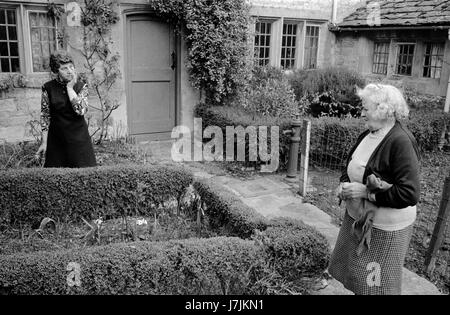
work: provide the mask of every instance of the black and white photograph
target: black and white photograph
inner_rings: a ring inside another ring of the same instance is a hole
[[[275,312],[285,307],[295,307],[313,297],[318,304],[323,296],[368,295],[449,295],[450,283],[450,0],[0,0],[0,296],[104,296],[145,295],[150,303],[175,313]]]

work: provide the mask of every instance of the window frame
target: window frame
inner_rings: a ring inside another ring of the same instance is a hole
[[[0,8],[7,10],[13,10],[15,11],[16,19],[16,26],[18,49],[19,66],[20,70],[19,72],[4,72],[0,71],[0,76],[3,75],[12,75],[24,73],[25,67],[24,59],[23,40],[23,28],[20,17],[20,6],[13,4],[0,2]]]
[[[33,60],[32,43],[31,24],[30,17],[30,13],[47,13],[47,11],[46,10],[31,8],[25,10],[26,14],[26,20],[27,31],[29,36],[28,41],[29,49],[27,49],[28,59],[29,57],[30,62],[29,69],[29,73],[38,73],[36,74],[48,73],[48,71],[34,71]],[[58,22],[56,18],[54,16],[55,30],[55,37],[56,49],[59,49],[59,45],[57,37],[58,27]]]
[[[439,41],[427,41],[423,42],[424,49],[421,76],[422,78],[440,80],[442,76],[442,72],[443,68],[445,52],[445,42]],[[431,62],[429,66],[425,65],[426,58],[427,54],[426,55],[426,50],[428,45],[432,45],[432,48],[435,44],[437,46],[441,46],[442,48],[442,55],[433,55],[431,49],[431,54],[427,56],[431,57],[433,56],[437,56],[442,58],[440,65],[440,67],[433,66]],[[431,69],[435,68],[434,69],[440,68],[439,75],[439,77],[433,76],[431,76]],[[429,68],[428,69],[430,76],[425,76],[424,74],[425,68]]]
[[[253,39],[253,56],[254,64],[261,66],[270,66],[271,60],[271,54],[273,53],[273,49],[272,45],[274,33],[273,35],[273,26],[274,20],[266,18],[257,18],[254,24],[254,27],[255,35]],[[267,25],[268,23],[270,26],[270,32],[269,34],[265,33],[263,34],[259,32],[257,32],[257,24],[259,23],[263,23]],[[260,40],[262,38],[259,38],[259,43],[257,46],[256,44],[256,40],[257,36],[269,36],[269,44],[268,46],[264,45],[264,46],[260,45]],[[260,48],[267,49],[268,47],[268,56],[260,59],[259,55],[261,51]],[[261,60],[267,60],[267,63],[263,64],[264,65],[261,64]],[[258,49],[258,56],[256,53],[256,49]]]
[[[374,44],[373,52],[372,65],[372,71],[371,69],[372,74],[385,75],[387,75],[389,66],[390,48],[390,41],[375,41]],[[377,45],[386,45],[387,50],[383,50],[383,52],[377,54]],[[380,63],[380,58],[377,63],[376,61],[375,63],[375,59],[377,55],[379,56],[381,55],[386,57],[385,62],[386,63]],[[375,68],[379,69],[380,65],[384,65],[385,67],[385,72],[375,72]]]
[[[281,52],[279,65],[281,69],[285,71],[294,69],[298,68],[298,59],[300,46],[299,44],[299,40],[301,33],[301,22],[285,19],[287,20],[283,20],[282,26],[281,39]],[[290,25],[294,27],[292,33],[295,28],[295,34],[284,34],[284,25]],[[291,58],[283,57],[283,49],[289,49],[294,50],[294,53],[291,53]],[[283,46],[283,39],[289,37],[291,38],[291,46]],[[283,67],[283,61],[288,61],[293,62],[289,68]],[[292,39],[294,39],[293,41],[292,43]]]
[[[396,45],[396,55],[394,73],[397,77],[398,76],[412,77],[414,73],[414,65],[416,57],[416,49],[417,43],[415,42],[397,42]],[[400,46],[405,46],[407,45],[412,45],[414,49],[413,50],[412,58],[411,63],[411,72],[410,74],[406,74],[398,73],[399,60],[400,54]]]
[[[303,46],[303,61],[302,66],[303,64],[303,69],[308,70],[316,69],[319,68],[320,43],[321,33],[322,33],[321,29],[322,25],[320,24],[315,24],[306,22],[304,25]],[[314,68],[306,67],[307,62],[306,57],[307,59],[306,48],[308,35],[307,37],[307,28],[309,27],[317,27],[318,31],[317,37],[316,58],[315,62],[316,64]]]
[[[20,72],[0,72],[0,78],[11,75],[20,74],[38,78],[38,82],[42,78],[48,78],[49,71],[39,72],[34,72],[33,69],[32,57],[31,34],[29,16],[29,12],[47,12],[47,2],[6,3],[0,0],[0,6],[3,8],[14,9],[16,13],[18,38],[19,44],[19,56]],[[55,25],[57,32],[63,23],[59,23],[58,19],[55,19]],[[58,0],[55,0],[56,4],[62,8],[64,7],[64,3]],[[59,49],[60,45],[56,36],[56,41],[57,49]]]

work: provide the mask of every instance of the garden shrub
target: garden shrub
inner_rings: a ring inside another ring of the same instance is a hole
[[[270,79],[256,86],[245,93],[241,100],[241,105],[249,111],[255,112],[264,115],[270,115],[291,118],[298,112],[298,104],[295,99],[295,95],[292,90],[287,80],[283,78],[282,80]]]
[[[208,217],[211,228],[225,231],[226,235],[237,236],[243,238],[250,238],[255,229],[264,230],[268,224],[267,220],[253,209],[243,204],[241,200],[232,193],[224,191],[222,187],[213,183],[212,180],[199,180],[194,182],[194,187],[199,195],[206,208],[205,212]]]
[[[5,294],[84,294],[170,294],[174,295],[221,294],[247,294],[251,289],[254,273],[262,271],[265,264],[263,251],[252,242],[236,238],[221,237],[206,239],[193,239],[163,242],[147,242],[123,243],[104,246],[87,248],[83,250],[70,250],[54,252],[43,252],[25,255],[21,254],[0,256],[0,291]],[[70,277],[69,263],[79,264],[79,285],[68,286],[68,279],[77,280]]]
[[[261,234],[265,239],[264,243],[274,266],[281,275],[289,279],[298,279],[302,277],[318,277],[327,267],[330,256],[330,247],[325,237],[316,230],[300,221],[287,218],[277,218],[270,221],[268,228]]]
[[[217,126],[221,128],[225,140],[226,134],[226,126],[241,126],[245,128],[249,126],[253,126],[257,127],[262,126],[267,126],[268,131],[273,126],[279,126],[279,166],[278,170],[282,170],[286,168],[289,152],[290,135],[283,134],[283,130],[291,129],[291,118],[281,117],[270,115],[263,115],[258,113],[246,111],[246,110],[240,107],[222,106],[209,106],[201,102],[195,109],[194,116],[202,118],[202,126],[203,130],[210,126]],[[248,150],[249,146],[247,137],[245,146],[246,148],[246,164],[249,164]],[[270,148],[271,138],[269,134],[267,137],[268,148]],[[260,166],[263,162],[258,159],[255,166]],[[235,154],[237,150],[236,145],[237,141],[235,138]],[[226,153],[225,148],[225,141],[224,142],[224,154]]]
[[[0,170],[3,170],[11,168],[28,167],[34,167],[39,166],[39,161],[35,160],[35,155],[40,145],[36,142],[32,142],[24,141],[26,142],[12,143],[5,142],[0,145]]]
[[[84,218],[89,219],[101,217],[112,218],[124,215],[140,213],[144,214],[172,198],[180,198],[193,180],[192,174],[179,167],[126,165],[122,166],[73,169],[15,169],[0,172],[0,222],[14,225],[39,223],[44,217],[63,220]]]
[[[339,117],[347,115],[356,116],[360,115],[361,103],[359,98],[355,93],[355,86],[364,87],[365,81],[361,75],[354,71],[345,68],[335,67],[330,68],[309,70],[297,70],[292,73],[289,80],[297,99],[300,103],[300,108],[302,113],[311,115],[317,117],[325,115]]]
[[[430,110],[435,111],[439,110],[443,111],[445,102],[445,97],[441,96],[426,94],[419,93],[416,89],[405,87],[404,89],[403,87],[405,99],[409,107],[413,110]]]
[[[301,221],[288,218],[277,218],[269,220],[259,214],[253,209],[247,206],[231,192],[225,191],[211,180],[194,181],[194,186],[201,197],[202,202],[206,205],[205,213],[209,218],[209,222],[215,221],[214,227],[225,230],[227,235],[236,236],[243,238],[251,237],[256,240],[264,247],[271,266],[284,278],[293,281],[302,277],[318,277],[327,266],[330,255],[330,247],[325,237],[312,227],[306,225]]]
[[[405,123],[416,139],[421,151],[435,151],[439,149],[439,143],[443,131],[450,126],[450,113],[445,113],[441,110],[418,109],[411,111],[409,120]]]
[[[291,118],[298,112],[298,104],[296,100],[293,91],[287,78],[280,69],[274,67],[264,66],[254,66],[252,76],[246,88],[240,91],[237,96],[232,102],[232,106],[237,107],[242,107],[248,111],[264,115],[268,115]]]

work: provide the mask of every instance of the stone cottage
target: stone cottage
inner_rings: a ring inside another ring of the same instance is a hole
[[[334,52],[334,65],[343,66],[356,70],[374,81],[388,81],[389,83],[412,89],[420,93],[429,94],[437,96],[447,97],[445,108],[448,112],[450,101],[450,0],[386,0],[382,1],[369,1],[349,15],[341,22],[331,26],[330,31],[334,33],[336,37]]]
[[[182,36],[176,36],[171,25],[157,19],[148,7],[147,0],[118,0],[116,8],[120,20],[111,28],[112,45],[111,50],[119,55],[119,68],[122,75],[116,82],[110,96],[118,101],[120,105],[111,115],[111,129],[109,133],[111,137],[131,136],[140,141],[159,139],[170,139],[172,128],[177,125],[193,126],[193,110],[202,95],[192,87],[184,62],[188,53]],[[82,70],[84,62],[80,52],[83,47],[82,31],[80,16],[82,1],[55,0],[51,3],[60,8],[64,13],[62,22],[48,15],[48,0],[17,1],[0,1],[0,141],[14,142],[35,139],[33,129],[39,128],[40,88],[44,82],[50,79],[48,57],[54,49],[59,48],[58,31],[62,29],[67,36],[66,48],[74,57],[78,69]],[[328,30],[328,24],[340,22],[361,4],[361,0],[250,0],[253,21],[254,39],[252,43],[258,64],[268,64],[286,69],[322,67],[333,64],[334,34]],[[90,102],[93,106],[88,117],[91,130],[96,128],[96,99],[91,95]],[[7,88],[10,79],[14,80],[16,88]]]

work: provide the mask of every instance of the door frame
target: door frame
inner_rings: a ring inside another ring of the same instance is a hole
[[[130,76],[131,78],[129,60],[129,47],[128,28],[129,18],[135,16],[140,16],[145,15],[151,20],[161,22],[168,24],[165,20],[157,16],[154,10],[144,8],[135,7],[122,10],[123,22],[123,41],[124,63],[123,61],[124,69],[124,80],[125,78],[124,86],[126,98],[127,131],[128,136],[133,136],[129,134],[130,126],[128,110],[131,105],[130,96]],[[176,65],[174,82],[175,88],[174,94],[175,117],[175,126],[180,125],[181,121],[181,69],[182,65],[181,50],[181,37],[175,31],[174,37],[174,41],[176,56]],[[172,31],[174,30],[173,25],[170,25]]]

